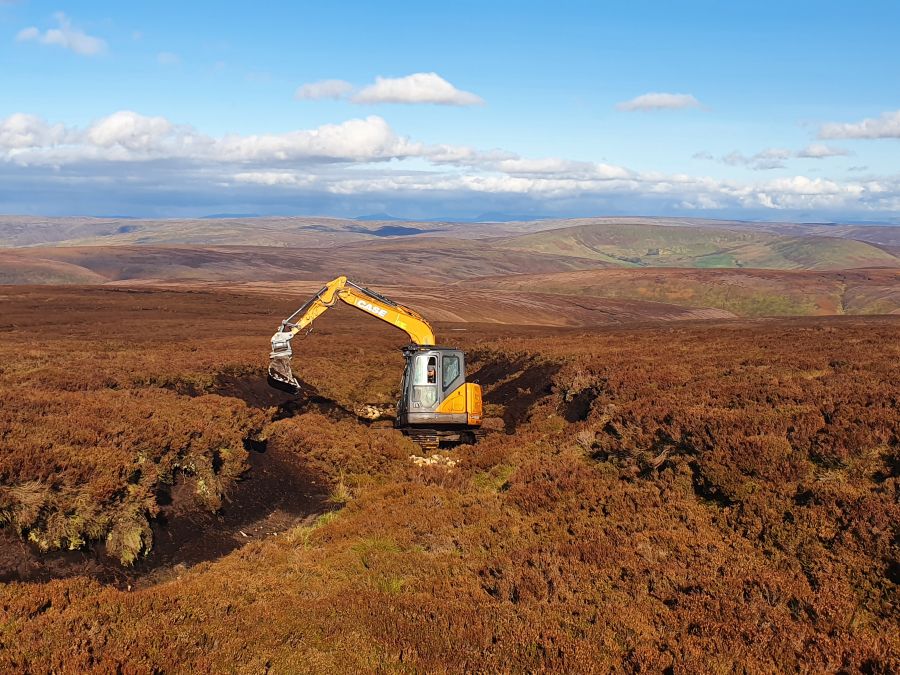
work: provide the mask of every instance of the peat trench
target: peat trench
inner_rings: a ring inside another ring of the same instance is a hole
[[[222,557],[249,542],[272,536],[310,520],[334,507],[328,501],[328,482],[308,470],[298,455],[267,448],[266,443],[248,438],[245,442],[249,468],[231,490],[224,507],[214,514],[195,505],[193,478],[179,474],[173,486],[160,486],[156,496],[160,512],[151,522],[153,541],[150,553],[128,568],[107,554],[104,541],[93,541],[81,550],[41,552],[34,544],[22,540],[9,528],[0,528],[0,582],[46,582],[52,579],[85,576],[122,588],[143,588],[176,577],[191,566]],[[250,375],[222,373],[211,390],[201,392],[189,386],[170,386],[177,392],[191,397],[210,393],[242,399],[250,407],[275,409],[273,421],[313,411],[335,419],[353,419],[366,425],[373,423],[304,384],[301,394],[293,396],[271,389],[263,378]],[[521,360],[492,362],[473,374],[473,380],[487,386],[496,385],[485,396],[485,402],[503,405],[503,429],[511,435],[518,424],[525,421],[534,403],[552,393],[552,377],[559,368],[554,364],[536,364]]]
[[[518,426],[527,421],[532,408],[541,400],[554,394],[553,376],[561,369],[558,364],[550,362],[533,362],[525,358],[506,360],[493,358],[470,376],[470,380],[488,388],[484,396],[484,403],[501,405],[503,409],[502,418],[505,433],[512,435]]]
[[[328,502],[329,486],[323,478],[310,472],[297,454],[267,448],[266,442],[247,438],[245,443],[249,468],[229,493],[225,505],[215,514],[195,505],[194,495],[195,487],[191,476],[179,475],[172,486],[161,485],[156,493],[160,512],[151,522],[153,541],[151,551],[128,568],[107,554],[104,541],[93,541],[80,550],[41,552],[34,544],[22,540],[9,528],[0,528],[0,583],[19,582],[44,582],[58,578],[85,576],[122,588],[144,587],[173,578],[191,566],[221,557],[249,542],[271,536],[313,519],[334,507]],[[309,389],[297,397],[270,390],[263,379],[259,387],[252,377],[220,376],[213,392],[178,391],[187,395],[211,393],[240,398],[252,407],[277,409],[273,419],[283,419],[303,412],[316,411],[338,418],[355,415]]]
[[[0,582],[28,581],[45,582],[55,578],[86,576],[121,587],[145,586],[169,579],[195,564],[219,558],[249,542],[267,537],[291,528],[328,510],[327,484],[303,468],[295,458],[268,451],[250,451],[248,459],[249,469],[231,490],[226,505],[216,514],[197,507],[193,498],[194,486],[191,477],[179,476],[174,485],[161,487],[156,495],[161,513],[150,522],[154,541],[150,553],[130,567],[122,566],[117,559],[107,556],[104,541],[93,542],[82,550],[41,553],[33,544],[23,541],[9,528],[0,529]]]

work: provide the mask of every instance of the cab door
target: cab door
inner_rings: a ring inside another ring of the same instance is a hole
[[[441,400],[443,401],[465,383],[464,362],[462,351],[448,351],[441,352]],[[464,412],[465,408],[464,409],[454,412]]]
[[[431,412],[439,405],[441,399],[439,379],[440,356],[438,352],[430,351],[414,355],[410,362],[409,385],[409,412]]]

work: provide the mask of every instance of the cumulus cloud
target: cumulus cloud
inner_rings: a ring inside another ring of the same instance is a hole
[[[120,147],[124,149],[138,152],[152,150],[158,148],[160,141],[168,137],[173,129],[173,124],[163,117],[147,117],[131,111],[119,111],[97,122],[88,129],[85,139],[92,145],[102,148]]]
[[[429,104],[463,106],[479,105],[484,103],[483,99],[472,93],[460,90],[433,71],[429,73],[417,73],[403,77],[393,78],[377,77],[374,83],[358,88],[349,82],[337,79],[330,79],[301,85],[295,92],[295,98],[299,100],[345,99],[358,104]]]
[[[398,78],[377,77],[375,83],[365,87],[352,96],[351,100],[356,103],[391,103],[414,104],[432,104],[462,106],[478,105],[484,103],[482,98],[472,93],[458,89],[435,72],[418,73]]]
[[[687,94],[656,92],[650,92],[617,104],[616,108],[621,111],[631,112],[636,111],[673,110],[683,109],[702,108],[702,104],[692,94]]]
[[[215,142],[214,155],[226,161],[287,161],[305,159],[324,161],[352,161],[357,162],[376,161],[421,156],[425,147],[397,135],[382,117],[370,116],[364,119],[349,120],[340,124],[327,124],[311,130],[303,130],[279,134],[244,136],[227,136]]]
[[[362,176],[348,174],[312,176],[306,172],[279,170],[235,173],[230,180],[239,185],[253,185],[293,191],[314,189],[327,194],[358,197],[391,195],[400,199],[421,199],[430,194],[446,197],[453,195],[470,203],[479,199],[511,199],[514,205],[533,199],[545,204],[568,200],[620,199],[629,204],[663,204],[675,209],[696,210],[722,209],[766,211],[851,210],[888,212],[900,202],[900,182],[863,181],[842,183],[830,180],[800,176],[747,184],[681,175],[630,174],[623,178],[569,178],[553,175],[527,177],[495,173],[485,174],[465,173],[461,174],[384,172]]]
[[[398,134],[382,117],[372,116],[283,133],[213,136],[161,116],[148,116],[132,111],[118,111],[82,128],[47,121],[21,112],[0,120],[0,193],[9,197],[27,189],[49,195],[55,189],[67,193],[106,195],[117,189],[129,199],[160,204],[159,195],[169,192],[193,196],[201,194],[224,203],[238,193],[260,204],[279,197],[285,203],[324,204],[339,198],[341,204],[363,204],[365,200],[463,205],[464,209],[511,208],[528,204],[545,212],[558,204],[612,205],[631,210],[655,209],[704,211],[724,209],[742,213],[778,210],[890,213],[900,208],[900,177],[847,180],[788,176],[766,181],[741,181],[633,170],[617,165],[555,157],[523,157],[503,149],[483,150],[464,146],[425,144]],[[772,147],[748,158],[737,152],[727,158],[738,165],[782,160],[799,152]]]
[[[297,89],[295,93],[295,99],[302,100],[341,99],[348,95],[353,89],[353,85],[347,81],[336,79],[329,79],[316,82],[304,84]]]
[[[97,121],[84,130],[49,124],[36,116],[17,114],[0,121],[0,158],[24,165],[63,165],[89,160],[120,162],[159,159],[173,159],[203,162],[255,163],[304,161],[313,162],[374,162],[444,153],[441,148],[430,148],[397,135],[383,118],[376,116],[279,134],[241,135],[233,134],[217,138],[206,135],[187,125],[177,125],[163,117],[142,115],[132,111],[119,111]]]
[[[38,28],[33,26],[22,29],[17,35],[16,40],[20,42],[36,41],[42,44],[59,46],[80,55],[92,56],[106,52],[107,44],[103,39],[89,35],[80,29],[73,26],[69,18],[63,12],[58,12],[53,16],[57,23],[57,27],[41,32]]]
[[[900,138],[900,110],[890,112],[886,112],[876,118],[868,118],[856,123],[831,123],[823,125],[819,131],[819,138],[826,139],[844,138],[849,139],[871,139]]]
[[[67,135],[67,131],[63,125],[51,125],[37,116],[20,113],[16,113],[0,121],[0,149],[5,149],[10,157],[21,151],[29,148],[55,145],[64,141]]]

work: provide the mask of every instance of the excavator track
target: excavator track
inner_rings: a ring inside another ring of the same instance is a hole
[[[407,429],[403,431],[412,441],[425,451],[435,451],[440,447],[441,437],[437,431],[429,429]]]
[[[482,429],[450,430],[442,430],[423,428],[406,428],[401,431],[425,451],[433,451],[439,449],[442,443],[450,445],[478,442],[484,438],[486,430]]]

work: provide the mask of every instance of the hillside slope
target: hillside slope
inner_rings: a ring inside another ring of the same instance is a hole
[[[608,265],[594,260],[524,251],[508,251],[485,246],[476,241],[431,238],[414,242],[400,241],[353,243],[327,248],[146,246],[35,247],[5,250],[2,264],[6,272],[6,283],[35,283],[41,269],[50,261],[56,261],[94,277],[93,281],[147,280],[240,281],[299,279],[323,280],[342,274],[350,274],[368,282],[391,282],[399,279],[409,283],[424,284],[489,275],[552,272],[603,267]]]
[[[625,223],[591,223],[495,240],[494,244],[510,250],[574,256],[624,266],[647,267],[745,267],[775,269],[846,269],[866,267],[900,267],[900,258],[888,251],[867,242],[815,235],[801,237],[780,235],[757,231]]]
[[[602,260],[523,250],[504,250],[474,242],[433,238],[425,248],[415,241],[390,241],[349,245],[331,249],[304,249],[261,247],[164,247],[144,246],[29,248],[0,251],[0,284],[61,283],[65,284],[198,285],[221,288],[259,289],[274,293],[312,293],[323,281],[341,274],[385,290],[411,304],[427,298],[425,309],[449,321],[466,314],[466,321],[494,321],[551,325],[591,325],[670,317],[688,318],[696,310],[709,310],[709,317],[900,313],[900,269],[829,271],[744,269],[622,268]]]
[[[540,292],[581,297],[651,301],[690,307],[718,308],[745,317],[767,316],[900,313],[900,270],[869,270],[838,272],[751,270],[693,270],[689,269],[649,270],[599,270],[552,274],[529,275],[481,280],[472,285],[526,293]]]

